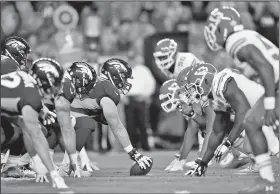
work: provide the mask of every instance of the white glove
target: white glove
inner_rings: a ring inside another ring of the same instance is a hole
[[[36,183],[38,183],[41,182],[39,183],[45,182],[49,182],[48,178],[47,178],[46,174],[38,174],[37,172],[36,177],[36,181],[35,179]]]
[[[220,162],[221,160],[222,159],[223,159],[230,150],[231,146],[231,143],[227,140],[225,141],[217,147],[216,152],[215,150],[214,156],[216,160],[216,162]]]
[[[86,164],[83,164],[81,165],[81,169],[84,169],[85,167],[86,171],[87,171],[91,172],[100,170],[100,168],[94,163],[90,163]]]
[[[48,172],[48,170],[42,162],[41,158],[36,154],[36,155],[32,157],[32,159],[30,163],[30,166],[34,167],[34,169],[36,172],[36,183],[41,182],[49,182],[46,175]]]
[[[55,188],[61,189],[65,189],[69,188],[65,183],[63,178],[59,175],[57,171],[52,171],[51,173],[50,171],[50,176],[52,180],[52,186]]]
[[[185,159],[181,160],[179,160],[180,155],[178,153],[177,155],[176,153],[175,158],[171,163],[171,164],[166,167],[165,170],[165,171],[174,172],[179,171],[183,171],[183,167],[186,161]]]
[[[51,111],[45,106],[44,105],[40,113],[40,116],[43,120],[43,124],[46,125],[51,125],[51,124],[55,123],[56,115],[55,113]]]

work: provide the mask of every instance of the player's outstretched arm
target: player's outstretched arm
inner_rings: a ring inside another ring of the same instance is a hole
[[[35,111],[31,106],[27,105],[25,105],[22,109],[22,114],[25,127],[24,130],[27,130],[27,132],[32,141],[35,150],[48,170],[51,171],[49,172],[54,171],[54,167],[49,154],[49,148],[48,143],[42,131],[38,126],[38,112]]]
[[[188,127],[184,135],[184,140],[180,150],[180,155],[179,160],[186,159],[193,146],[195,142],[194,141],[198,132],[199,128],[199,126],[194,120],[190,120]]]
[[[70,114],[70,103],[67,99],[62,96],[58,96],[55,100],[55,105],[58,122],[60,126],[61,132],[61,138],[59,138],[60,144],[63,145],[69,156],[72,169],[68,172],[70,173],[73,169],[74,173],[74,177],[76,177],[81,178],[79,170],[77,157],[78,157],[76,150],[76,133],[73,126],[72,125]]]
[[[210,136],[211,132],[212,134],[213,128],[213,127],[215,119],[215,115],[216,115],[213,109],[209,106],[207,106],[206,108],[205,106],[206,122],[206,132],[203,143],[201,152],[199,154],[199,158],[203,158],[203,156],[206,151]]]
[[[148,157],[143,155],[138,152],[132,147],[127,131],[120,120],[117,108],[115,104],[111,99],[107,97],[103,97],[100,101],[100,106],[102,107],[103,113],[115,137],[122,146],[126,152],[130,155],[131,159],[138,163],[140,167],[145,169],[147,165],[148,166],[150,166],[151,159]]]
[[[224,92],[224,96],[228,101],[232,108],[235,112],[235,116],[234,125],[232,129],[229,134],[228,138],[227,138],[229,142],[233,145],[234,141],[239,137],[243,129],[242,126],[245,116],[248,110],[251,108],[249,103],[244,93],[238,88],[237,84],[234,79],[232,79],[228,82],[226,90]]]
[[[224,123],[224,112],[216,112],[216,114],[213,126],[213,130],[210,134],[209,140],[208,143],[207,148],[203,156],[202,161],[207,164],[209,163],[209,162],[213,157],[216,149],[221,143],[223,139],[225,132],[224,126],[221,124]]]

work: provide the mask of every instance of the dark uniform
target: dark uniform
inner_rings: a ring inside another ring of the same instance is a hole
[[[15,71],[19,70],[19,68],[17,62],[10,58],[4,55],[1,55],[1,76]]]
[[[103,97],[107,97],[113,100],[113,101],[117,106],[120,100],[120,95],[119,90],[115,88],[109,80],[98,80],[95,87],[88,96],[84,96],[83,101],[79,98],[75,98],[71,105],[71,115],[76,118],[76,122],[75,127],[77,139],[77,149],[79,152],[86,142],[87,138],[88,138],[90,133],[96,129],[96,122],[103,123],[101,124],[108,125],[108,124],[103,113],[103,111],[100,105],[100,102]]]
[[[39,113],[42,108],[42,96],[41,96],[33,78],[25,72],[21,71],[17,71],[1,76],[1,127],[4,131],[6,139],[3,145],[7,144],[13,140],[17,139],[14,129],[14,126],[10,123],[16,124],[16,119],[21,115],[21,111],[24,106],[28,105],[32,107],[36,111]],[[2,147],[2,149],[6,146]]]

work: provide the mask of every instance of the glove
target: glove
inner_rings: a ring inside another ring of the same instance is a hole
[[[53,189],[54,188],[63,189],[67,189],[69,188],[65,183],[64,179],[59,175],[57,171],[52,171],[51,173],[50,171],[50,175],[52,182]]]
[[[176,153],[175,158],[170,165],[166,168],[168,172],[169,171],[170,172],[183,171],[183,167],[186,161],[185,159],[180,160],[179,158],[180,156],[181,155],[177,154]]]
[[[47,126],[45,125],[50,125],[54,123],[55,123],[56,115],[55,113],[51,111],[45,106],[44,105],[40,113],[40,116],[42,120],[44,125]]]
[[[177,160],[179,159],[180,155],[181,154],[175,154],[175,158],[165,169],[165,171],[169,171],[174,165]]]
[[[133,150],[128,153],[129,154],[131,159],[137,163],[141,169],[147,169],[145,168],[150,167],[150,163],[152,162],[151,158],[143,155],[138,152],[134,147]]]
[[[49,182],[48,178],[47,178],[46,174],[41,174],[37,173],[36,177],[36,181],[35,179],[36,183],[41,182],[39,183],[45,182]]]
[[[186,173],[185,174],[185,175],[190,176],[203,176],[201,175],[205,176],[205,173],[207,169],[207,164],[204,163],[201,159],[197,159],[196,161],[195,159],[196,167],[193,168]]]
[[[274,109],[270,110],[266,110],[263,122],[263,125],[270,127],[270,126],[274,129],[272,130],[276,130],[279,126],[279,118],[277,114],[277,111]]]
[[[214,156],[216,160],[216,162],[220,162],[220,161],[230,150],[232,145],[230,141],[228,140],[224,141],[221,145],[220,144],[217,148],[214,154]]]

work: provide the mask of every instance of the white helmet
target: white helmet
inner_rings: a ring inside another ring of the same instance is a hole
[[[163,39],[159,41],[156,46],[155,51],[153,54],[154,58],[155,58],[155,62],[159,69],[163,70],[168,69],[175,63],[174,56],[176,54],[177,48],[177,43],[172,39]]]

